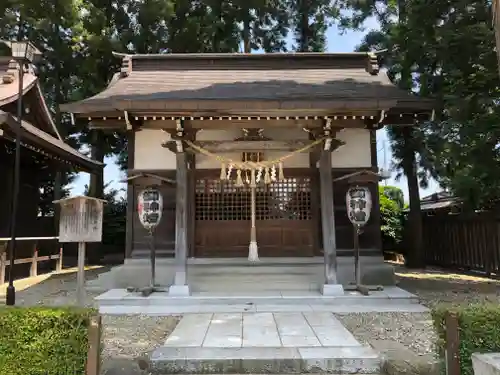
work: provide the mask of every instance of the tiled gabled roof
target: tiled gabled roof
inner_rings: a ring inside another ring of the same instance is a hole
[[[121,72],[116,74],[108,88],[92,97],[78,102],[66,104],[61,107],[64,111],[75,113],[86,113],[110,110],[138,110],[159,109],[159,103],[170,109],[169,104],[176,105],[183,101],[189,102],[241,101],[328,101],[365,103],[368,108],[376,109],[380,106],[388,106],[395,107],[400,102],[410,107],[416,103],[423,103],[420,99],[398,88],[392,84],[385,73],[380,72],[374,56],[366,53],[331,54],[325,53],[301,53],[291,54],[279,53],[277,54],[175,54],[153,55],[123,55],[123,63]]]

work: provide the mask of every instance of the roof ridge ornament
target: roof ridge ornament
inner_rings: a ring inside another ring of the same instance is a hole
[[[129,75],[132,71],[132,59],[130,55],[125,55],[122,60],[122,65],[120,71],[120,77],[123,78],[128,77]]]
[[[378,75],[380,68],[377,55],[376,54],[372,52],[367,52],[368,60],[367,72],[371,74],[372,75]]]

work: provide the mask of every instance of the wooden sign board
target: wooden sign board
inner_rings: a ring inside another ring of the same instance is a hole
[[[74,242],[100,242],[102,238],[103,210],[104,200],[91,197],[81,196],[77,196],[52,202],[60,205],[59,242],[63,243]]]

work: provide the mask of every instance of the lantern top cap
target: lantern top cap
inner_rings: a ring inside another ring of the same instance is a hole
[[[334,182],[343,181],[341,180],[346,180],[350,183],[373,182],[378,182],[380,178],[380,174],[371,170],[362,170],[360,171],[354,172],[340,177],[335,179],[334,178]]]
[[[99,201],[105,203],[107,203],[107,201],[103,199],[87,196],[81,195],[79,195],[77,196],[65,198],[58,200],[53,201],[52,203],[57,204],[63,204],[68,203],[72,201],[79,201],[84,200]]]
[[[8,46],[11,50],[12,57],[15,59],[26,60],[31,63],[36,61],[35,60],[42,55],[41,51],[36,48],[34,44],[27,40],[23,41],[12,41],[0,40],[3,43]]]

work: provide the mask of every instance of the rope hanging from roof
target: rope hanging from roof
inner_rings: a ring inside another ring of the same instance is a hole
[[[242,161],[238,161],[218,155],[209,151],[202,147],[195,144],[189,140],[185,140],[186,144],[195,151],[199,153],[217,160],[221,163],[221,169],[220,180],[230,180],[232,175],[233,170],[236,170],[236,181],[235,185],[239,187],[244,186],[244,182],[242,176],[242,171],[252,171],[255,176],[255,183],[259,183],[263,179],[264,183],[268,184],[275,181],[284,179],[283,165],[284,161],[298,154],[309,150],[324,141],[326,137],[315,140],[315,141],[303,147],[293,151],[277,159],[266,161],[254,161],[248,160]],[[250,183],[250,181],[245,182]]]

